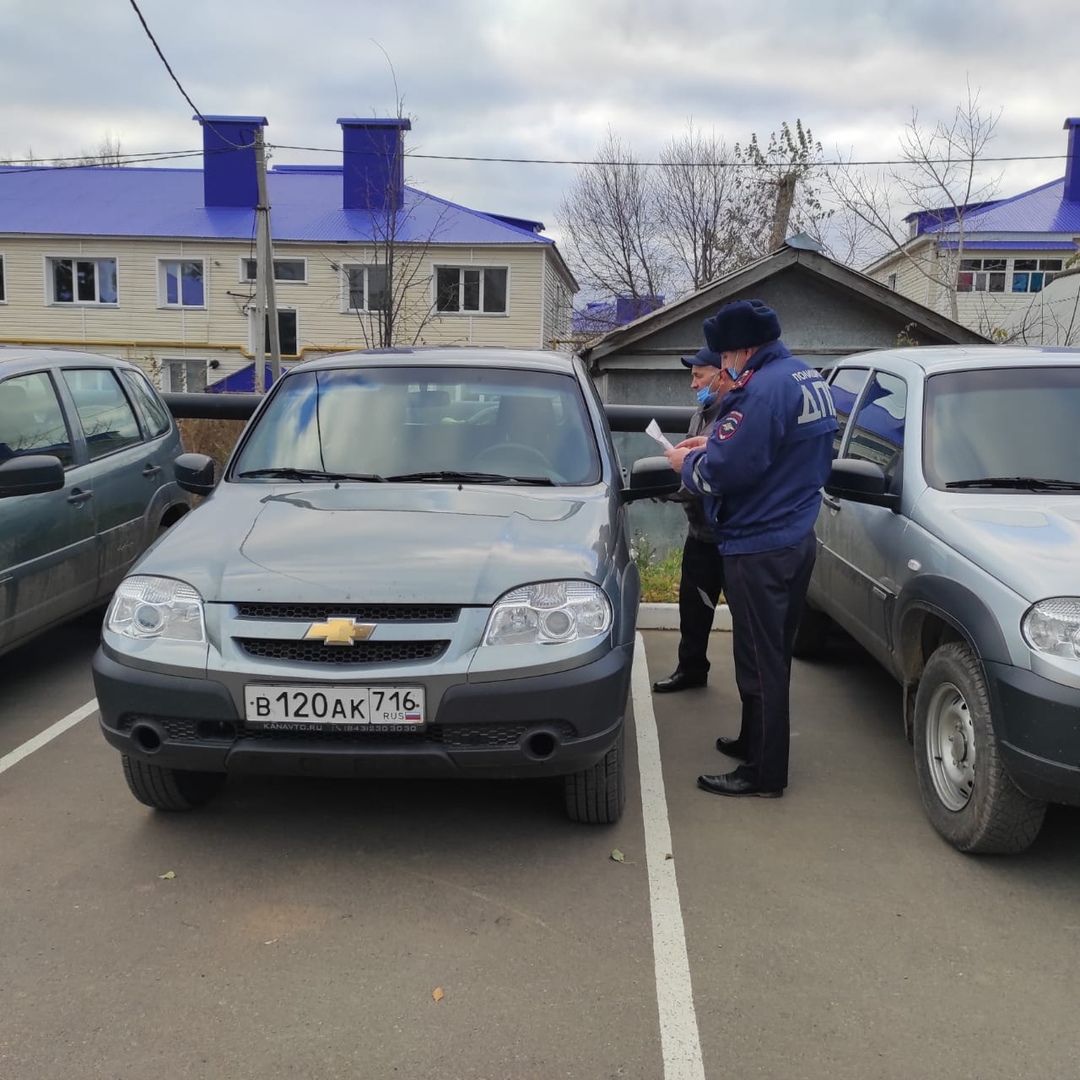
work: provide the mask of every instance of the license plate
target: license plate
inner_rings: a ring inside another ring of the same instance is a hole
[[[423,688],[395,686],[361,687],[340,687],[254,684],[245,687],[246,722],[249,727],[261,727],[287,731],[324,730],[365,730],[391,728],[417,728],[425,725],[425,696]]]

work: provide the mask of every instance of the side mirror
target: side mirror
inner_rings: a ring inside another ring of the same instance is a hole
[[[827,493],[837,498],[872,505],[882,506],[895,512],[899,511],[901,500],[900,494],[889,491],[890,482],[881,466],[873,462],[850,458],[840,458],[833,462],[829,479],[825,487]]]
[[[174,462],[174,470],[177,483],[184,490],[197,495],[208,495],[213,491],[215,484],[215,465],[213,459],[206,455],[193,453],[186,453],[177,457]]]
[[[666,458],[662,456],[640,458],[633,463],[630,473],[629,486],[623,489],[622,496],[625,503],[642,499],[660,497],[673,494],[680,488],[680,478],[671,467]]]
[[[65,482],[64,467],[59,458],[53,455],[27,455],[12,458],[0,465],[0,498],[41,493],[63,489]]]

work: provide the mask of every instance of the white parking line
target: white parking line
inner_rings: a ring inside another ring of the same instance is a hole
[[[643,637],[637,633],[631,684],[641,786],[646,858],[649,879],[655,976],[665,1080],[704,1080],[704,1072],[675,866],[672,849],[665,790]]]
[[[54,739],[97,710],[97,699],[92,699],[12,751],[0,758],[0,775],[22,760]]]

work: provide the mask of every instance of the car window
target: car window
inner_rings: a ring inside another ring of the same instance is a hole
[[[1080,483],[1080,455],[1077,451],[1077,434],[1080,429],[1080,366],[1049,366],[970,370],[937,374],[927,378],[924,429],[924,470],[927,482],[938,489],[952,483],[990,478],[1038,478]]]
[[[63,375],[72,395],[86,439],[91,461],[141,441],[141,435],[136,417],[114,373],[107,369],[65,369]]]
[[[268,468],[300,468],[390,476],[427,471],[461,471],[540,477],[558,484],[591,484],[599,481],[599,453],[577,379],[551,372],[456,367],[404,368],[365,367],[294,373],[284,379],[250,434],[233,469],[233,475]]]
[[[837,457],[844,435],[850,414],[859,395],[869,375],[869,370],[860,368],[842,368],[835,371],[829,385],[836,411],[838,429],[834,437],[833,448],[833,457]]]
[[[171,418],[167,407],[142,374],[134,371],[123,371],[121,376],[129,392],[130,397],[136,402],[151,438],[156,438],[169,432],[171,428]]]
[[[0,384],[0,463],[15,457],[33,454],[54,455],[67,467],[73,463],[73,453],[71,439],[52,381],[45,372],[10,377]]]
[[[904,380],[894,375],[880,371],[874,373],[860,402],[852,424],[852,429],[845,456],[878,463],[893,482],[894,489],[900,478],[899,464],[903,450],[907,395],[907,388]]]

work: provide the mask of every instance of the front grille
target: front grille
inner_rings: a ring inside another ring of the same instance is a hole
[[[238,617],[268,620],[323,620],[333,617],[351,617],[362,622],[453,622],[458,619],[461,608],[450,606],[374,604],[343,603],[339,604],[315,603],[239,603],[236,607]]]
[[[348,646],[329,646],[317,641],[300,641],[236,638],[237,643],[244,652],[251,656],[270,659],[332,665],[359,665],[430,660],[440,657],[449,646],[449,641],[414,641],[358,642]]]
[[[451,747],[496,747],[516,745],[521,736],[538,725],[519,723],[494,723],[490,724],[433,726],[431,730],[433,739]],[[565,721],[546,724],[543,727],[554,729],[561,740],[572,739],[576,734],[574,727]]]
[[[170,740],[175,741],[210,740],[218,739],[228,741],[235,739],[238,733],[237,724],[231,721],[221,720],[201,720],[133,714],[124,714],[119,721],[119,731],[130,731],[136,723],[149,721],[163,728]]]

